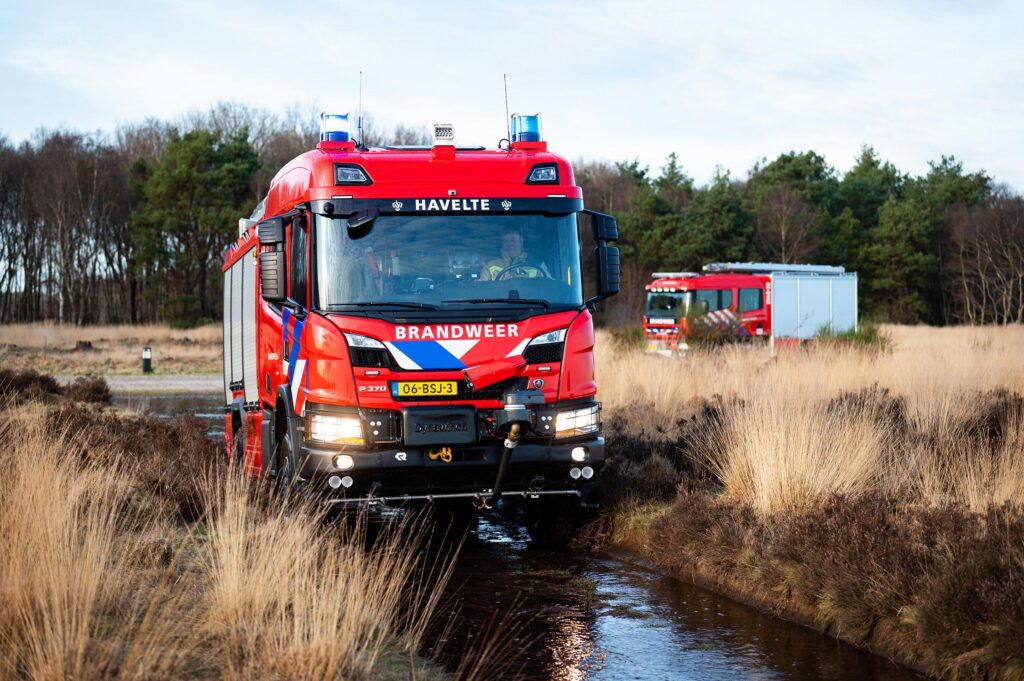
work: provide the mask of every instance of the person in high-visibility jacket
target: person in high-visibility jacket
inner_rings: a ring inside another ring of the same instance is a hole
[[[486,263],[482,269],[479,278],[484,281],[510,278],[531,278],[550,277],[544,264],[530,262],[528,255],[523,248],[523,237],[517,230],[509,230],[502,233],[502,243],[501,256]]]

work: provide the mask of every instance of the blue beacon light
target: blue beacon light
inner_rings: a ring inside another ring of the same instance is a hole
[[[532,115],[526,115],[514,114],[512,117],[512,142],[537,142],[542,141],[541,122],[541,117],[539,113]]]
[[[350,141],[350,126],[349,113],[341,114],[333,114],[321,113],[320,120],[320,141],[339,142],[346,142]]]

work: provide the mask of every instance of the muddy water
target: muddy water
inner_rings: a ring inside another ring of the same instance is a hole
[[[435,631],[425,650],[453,669],[468,652],[472,656],[494,628],[495,619],[509,612],[497,656],[503,666],[495,678],[555,679],[703,679],[764,679],[850,681],[922,679],[881,659],[830,638],[777,619],[707,591],[608,556],[574,552],[550,552],[531,549],[513,508],[484,517],[462,547],[439,619],[453,618],[448,631]],[[209,422],[211,436],[224,436],[220,396],[118,395],[114,402],[166,417],[186,410]]]

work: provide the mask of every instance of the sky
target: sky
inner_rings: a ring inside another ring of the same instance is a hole
[[[562,0],[505,2],[318,2],[93,0],[88,2],[5,0],[0,8],[0,134],[19,142],[41,127],[104,131],[151,116],[171,119],[220,101],[237,101],[278,111],[297,105],[339,112],[359,110],[359,71],[363,72],[362,104],[381,125],[454,123],[457,143],[494,146],[506,132],[503,74],[507,74],[511,111],[541,114],[550,149],[571,159],[639,160],[657,173],[668,153],[675,150],[686,172],[703,184],[720,168],[741,179],[759,159],[794,150],[818,151],[841,173],[850,167],[866,143],[906,173],[920,174],[943,155],[955,155],[969,171],[983,170],[1020,192],[1024,185],[1024,2],[921,0],[870,0],[859,2],[571,2]]]

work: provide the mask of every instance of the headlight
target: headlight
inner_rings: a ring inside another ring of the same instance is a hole
[[[362,335],[344,332],[347,343],[350,347],[365,348],[372,348],[385,349],[383,343],[375,339]]]
[[[533,346],[549,344],[560,343],[564,341],[567,329],[564,328],[542,334],[534,338],[527,346]]]
[[[601,424],[600,417],[600,405],[595,404],[583,408],[558,413],[555,420],[555,437],[560,438],[572,437],[596,433],[600,431]]]
[[[339,416],[314,413],[310,415],[307,439],[332,444],[341,444],[360,445],[364,444],[361,419],[354,416]]]

